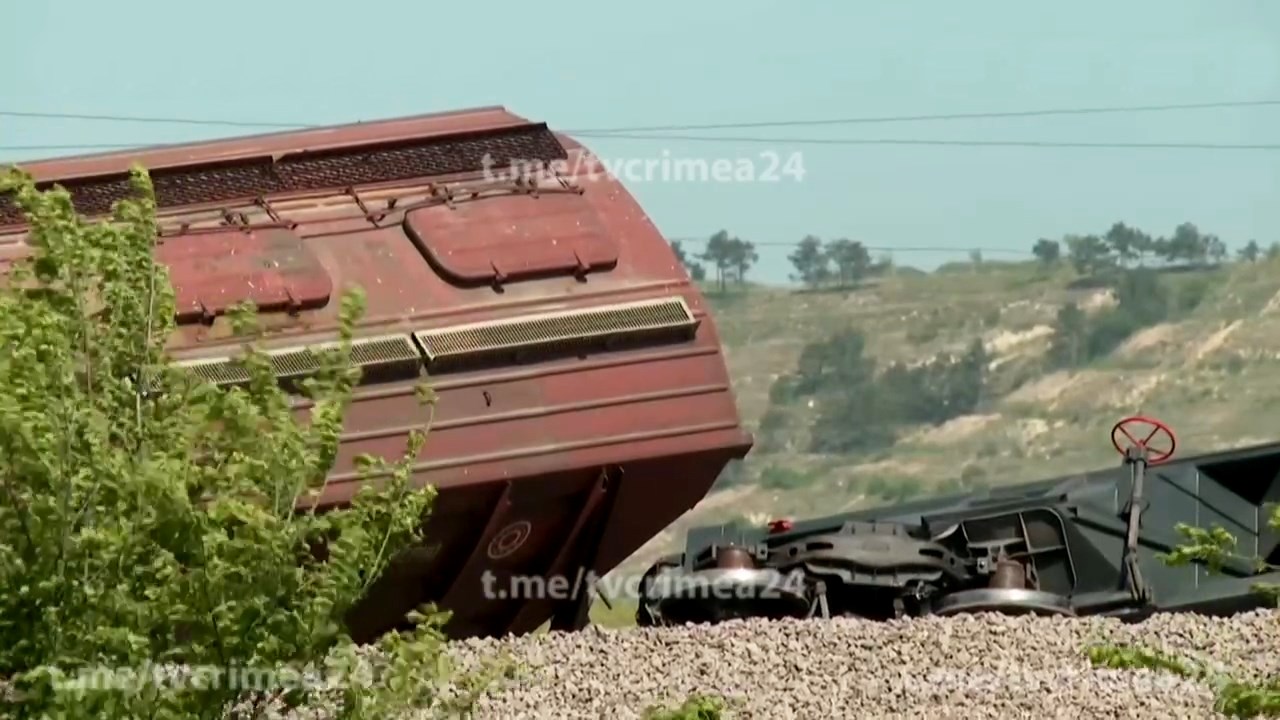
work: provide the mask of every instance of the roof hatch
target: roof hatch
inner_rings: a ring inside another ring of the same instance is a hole
[[[260,312],[294,312],[326,306],[332,293],[332,280],[317,258],[308,250],[299,236],[286,228],[229,229],[206,232],[201,231],[165,238],[156,250],[157,261],[167,266],[175,292],[177,323],[183,324],[210,320],[245,300],[253,301]]]
[[[517,194],[493,197],[450,205],[443,204],[419,208],[407,213],[404,223],[406,233],[435,269],[449,280],[459,284],[498,284],[532,278],[571,274],[581,276],[590,272],[612,269],[618,261],[618,247],[604,232],[593,208],[582,195],[574,193],[550,193],[541,195]]]

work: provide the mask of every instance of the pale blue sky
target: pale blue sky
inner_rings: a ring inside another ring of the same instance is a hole
[[[308,123],[337,123],[493,104],[564,129],[1280,99],[1280,0],[1078,0],[1068,3],[986,0],[968,2],[827,0],[654,0],[639,4],[577,0],[438,2],[426,0],[302,1],[49,0],[1,4],[0,110],[116,114]],[[807,173],[801,182],[743,184],[635,183],[630,187],[664,233],[674,237],[708,235],[721,227],[760,243],[793,242],[805,234],[859,239],[872,246],[954,246],[954,254],[898,254],[897,260],[926,266],[962,257],[974,246],[1026,251],[1037,237],[1103,230],[1116,219],[1164,234],[1186,219],[1238,246],[1249,239],[1280,241],[1280,152],[1102,149],[772,145],[587,139],[588,146],[607,158],[646,157],[758,158],[762,150],[802,151]],[[721,131],[707,134],[794,137],[1251,143],[1280,144],[1280,107],[1166,113]],[[0,146],[168,142],[258,131],[252,129],[0,118]],[[784,247],[762,247],[758,277],[781,282],[790,271]],[[0,151],[0,162],[62,154],[68,151]]]

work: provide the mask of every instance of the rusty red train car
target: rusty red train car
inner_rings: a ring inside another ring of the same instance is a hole
[[[412,389],[426,375],[439,395],[428,441],[415,467],[415,481],[434,485],[440,494],[426,528],[429,544],[400,558],[348,621],[354,637],[366,641],[400,624],[407,610],[428,601],[454,613],[447,632],[454,637],[528,632],[551,620],[553,627],[571,629],[585,625],[589,590],[575,579],[608,572],[703,497],[727,463],[748,453],[753,440],[741,424],[714,324],[703,299],[664,238],[629,192],[579,142],[498,107],[35,162],[22,166],[42,184],[62,184],[85,215],[103,214],[127,191],[127,170],[136,161],[152,172],[163,230],[158,255],[170,270],[180,306],[171,355],[216,383],[236,383],[238,344],[222,313],[246,297],[256,302],[270,331],[264,342],[282,379],[308,372],[307,347],[335,339],[339,293],[350,284],[364,288],[368,303],[354,353],[366,376],[348,412],[341,448],[322,505],[348,503],[359,481],[352,460],[361,453],[399,456],[409,430],[425,421]],[[0,203],[0,256],[23,255],[23,217],[10,202]],[[537,596],[510,592],[528,578],[566,578],[567,593]]]

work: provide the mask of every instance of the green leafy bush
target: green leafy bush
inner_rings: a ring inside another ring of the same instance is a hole
[[[426,426],[412,434],[400,460],[361,459],[367,481],[350,509],[294,512],[321,489],[338,449],[344,413],[360,374],[350,363],[350,341],[364,304],[358,291],[342,297],[339,348],[316,353],[324,369],[299,388],[311,409],[300,419],[262,354],[246,346],[245,365],[252,378],[246,387],[222,391],[172,366],[163,349],[174,326],[174,294],[164,269],[152,260],[158,230],[152,185],[141,169],[132,174],[133,198],[117,204],[110,219],[91,224],[78,216],[62,188],[40,193],[25,175],[12,171],[2,182],[28,216],[33,257],[16,265],[0,293],[0,481],[0,678],[7,679],[9,702],[0,706],[12,718],[218,718],[237,702],[259,707],[227,678],[238,672],[328,671],[346,680],[335,701],[337,717],[381,717],[391,710],[432,702],[432,679],[446,677],[440,614],[417,613],[415,630],[383,639],[377,661],[357,684],[362,663],[343,626],[343,617],[399,551],[417,542],[433,493],[410,485],[410,467],[424,445]],[[223,673],[218,683],[150,683],[144,673],[158,663]],[[291,705],[308,699],[308,688],[270,687],[255,698]],[[233,313],[233,326],[248,340],[253,339],[253,310],[244,306]],[[120,670],[145,672],[124,690],[100,686]],[[418,395],[429,406],[434,398],[425,386]]]
[[[800,354],[795,372],[777,379],[771,389],[771,413],[778,406],[804,402],[816,410],[809,438],[810,452],[867,455],[894,445],[900,427],[917,424],[937,424],[974,411],[983,399],[988,358],[981,340],[976,338],[961,356],[943,352],[920,364],[893,363],[881,370],[866,350],[866,338],[861,331],[850,328],[807,344]],[[780,417],[770,423],[781,423]]]
[[[1140,330],[1165,322],[1183,319],[1197,308],[1211,288],[1208,280],[1198,279],[1171,286],[1161,282],[1160,274],[1150,269],[1133,269],[1120,271],[1108,277],[1108,283],[1115,293],[1118,304],[1089,317],[1073,302],[1060,307],[1054,326],[1054,332],[1047,358],[1051,367],[1058,368],[1078,367],[1108,355]]]

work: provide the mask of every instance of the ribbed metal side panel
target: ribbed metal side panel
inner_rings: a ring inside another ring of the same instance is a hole
[[[352,364],[363,369],[363,381],[375,381],[392,377],[410,377],[417,374],[423,358],[408,335],[393,335],[353,340],[351,355]],[[338,347],[339,343],[332,342],[296,348],[287,348],[266,353],[278,380],[293,380],[315,373],[320,367],[315,351]],[[187,368],[208,382],[219,385],[231,385],[245,383],[250,379],[247,370],[237,358],[226,357],[207,360],[178,362],[179,367]]]
[[[668,298],[553,313],[546,313],[496,321],[418,331],[413,334],[426,355],[428,370],[434,372],[455,369],[465,365],[506,358],[518,360],[527,355],[546,353],[582,351],[598,348],[608,349],[633,343],[669,339],[692,339],[699,323],[682,297]]]

